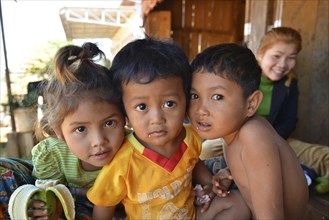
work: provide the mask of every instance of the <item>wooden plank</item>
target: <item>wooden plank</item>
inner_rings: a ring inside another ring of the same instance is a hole
[[[205,9],[204,15],[205,13],[204,20],[204,30],[208,30],[210,31],[212,30],[217,31],[216,25],[213,25],[213,20],[217,20],[218,23],[218,21],[217,19],[213,19],[217,17],[217,13],[218,13],[215,8],[215,2],[214,0],[208,1],[210,0],[206,1],[204,11]]]
[[[217,34],[206,32],[202,32],[201,35],[201,51],[205,49],[210,46],[222,43],[231,43],[235,42],[235,38],[234,35],[230,34],[220,34],[220,35],[216,33]]]
[[[198,54],[200,52],[199,47],[199,32],[190,32],[189,35],[189,52],[188,56],[189,60],[192,60],[196,54]]]
[[[172,13],[172,28],[173,30],[177,29],[181,29],[182,27],[183,10],[182,9],[182,0],[173,0],[172,3],[172,8],[170,9]]]
[[[182,24],[181,29],[173,29],[173,39],[181,44],[188,57],[191,59],[204,48],[211,45],[222,42],[238,42],[243,40],[244,19],[245,11],[245,0],[185,0],[182,6],[182,21],[185,25]],[[164,0],[172,3],[169,4],[173,5],[173,1],[178,1],[179,3],[183,0]],[[174,13],[172,17],[176,17]]]
[[[250,17],[251,29],[251,33],[247,40],[248,47],[255,53],[256,53],[258,46],[260,41],[264,35],[267,29],[267,17],[268,1],[270,0],[261,0],[263,1],[252,0],[250,6]]]
[[[154,11],[148,15],[144,27],[145,25],[145,30],[147,34],[151,37],[158,39],[171,38],[171,12],[169,11]]]
[[[198,42],[199,32],[194,32],[179,30],[173,32],[173,37],[176,42],[180,45],[186,54],[189,60],[190,62],[198,52],[198,48],[199,44]]]
[[[173,38],[178,45],[182,48],[187,56],[188,56],[190,52],[190,48],[189,33],[182,30],[176,30],[174,31],[173,32]]]
[[[19,132],[18,135],[18,145],[20,149],[21,157],[24,158],[31,158],[32,156],[32,149],[36,143],[33,132]]]
[[[182,29],[183,10],[183,0],[164,0],[159,4],[158,4],[154,10],[155,11],[167,11],[169,10],[173,16],[171,18],[171,25],[173,30]]]
[[[231,1],[229,2],[220,0],[214,2],[214,11],[216,11],[216,16],[213,17],[212,22],[212,29],[215,30],[222,32],[229,32],[231,28],[232,24],[232,16],[233,18],[232,10],[231,6],[233,2]]]
[[[209,1],[209,0],[202,1],[198,0],[196,0],[194,5],[194,9],[192,13],[193,13],[192,15],[193,21],[192,21],[194,25],[193,27],[198,30],[200,30],[205,29],[205,25],[206,9],[205,5],[210,2]]]
[[[185,19],[185,24],[183,28],[191,29],[194,28],[194,20],[195,4],[196,0],[186,0],[185,3],[185,14],[184,21]]]

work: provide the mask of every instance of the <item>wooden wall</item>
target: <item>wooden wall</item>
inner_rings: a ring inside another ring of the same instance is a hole
[[[198,53],[210,46],[218,43],[231,42],[239,42],[243,41],[243,36],[245,5],[245,0],[235,0],[233,1],[221,0],[164,0],[155,8],[153,12],[166,10],[171,12],[171,37],[180,44],[190,59],[191,59]]]
[[[290,26],[300,31],[303,39],[302,50],[298,56],[296,71],[299,82],[299,86],[300,90],[298,115],[299,119],[294,136],[306,141],[314,143],[321,143],[329,146],[329,101],[328,97],[329,91],[329,29],[329,1],[325,0],[299,1],[290,1],[286,0],[283,5],[282,22],[282,26]]]

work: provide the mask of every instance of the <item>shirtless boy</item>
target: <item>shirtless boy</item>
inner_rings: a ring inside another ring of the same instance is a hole
[[[234,44],[222,44],[210,47],[195,57],[191,64],[193,73],[189,114],[190,120],[197,133],[204,139],[213,139],[222,137],[224,141],[224,152],[225,158],[234,180],[251,211],[253,219],[302,219],[308,200],[308,189],[305,177],[299,162],[294,152],[285,140],[281,138],[269,123],[265,119],[254,115],[262,99],[262,92],[258,90],[261,76],[261,70],[252,52],[247,48]]]

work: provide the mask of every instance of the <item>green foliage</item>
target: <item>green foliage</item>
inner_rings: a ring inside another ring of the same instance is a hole
[[[22,97],[23,96],[13,96],[11,105],[12,105],[13,108],[26,107],[32,107],[37,105],[38,97],[39,97],[39,93],[37,89],[34,90],[28,93]]]
[[[49,68],[56,53],[59,48],[68,44],[72,44],[72,42],[68,41],[49,41],[48,44],[39,48],[34,52],[33,56],[28,59],[23,69],[26,74],[36,75],[44,78],[47,74]]]
[[[31,56],[27,60],[24,67],[22,68],[24,73],[19,81],[12,82],[12,87],[24,88],[28,82],[33,81],[47,79],[48,75],[48,70],[58,49],[63,46],[69,44],[73,43],[69,41],[50,41],[45,45],[39,47],[41,48],[36,48],[36,51],[31,51]],[[39,94],[37,90],[28,93],[24,95],[13,95],[11,99],[9,104],[14,108],[23,107],[29,107],[36,106]]]

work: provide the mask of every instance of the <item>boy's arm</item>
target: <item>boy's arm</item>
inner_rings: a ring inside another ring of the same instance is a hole
[[[227,167],[218,171],[213,177],[212,183],[213,185],[213,191],[218,195],[221,197],[226,197],[230,192],[229,190],[232,183],[233,178],[228,167]]]
[[[214,176],[212,174],[201,160],[200,159],[193,170],[193,178],[195,182],[201,185],[205,188],[210,189],[212,188],[214,193],[222,197],[226,197],[228,195],[228,191],[232,181],[232,177],[228,168],[222,169]]]
[[[201,186],[212,184],[212,175],[205,165],[203,163],[200,159],[196,164],[193,170],[193,178],[197,183],[203,185]]]
[[[268,130],[262,123],[256,125],[248,126],[248,128],[241,130],[240,136],[241,140],[240,144],[242,148],[241,154],[242,166],[245,170],[245,174],[240,174],[246,176],[246,181],[248,181],[250,199],[251,201],[256,219],[284,219],[284,211],[283,204],[284,206],[283,193],[283,183],[281,169],[285,169],[281,166],[279,149],[275,146],[276,140],[272,136],[272,130]]]
[[[112,219],[114,215],[115,211],[115,206],[94,206],[93,211],[93,218],[91,219]]]
[[[201,210],[201,213],[205,212],[209,207],[211,203],[211,201],[214,197],[215,195],[212,191],[212,175],[205,165],[203,163],[200,159],[195,166],[193,170],[193,179],[196,183],[201,185],[203,188],[203,195],[208,195],[210,199],[210,201],[203,204],[203,206]]]

